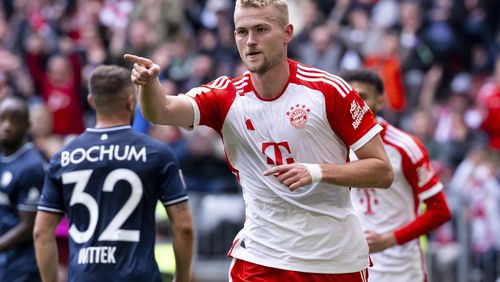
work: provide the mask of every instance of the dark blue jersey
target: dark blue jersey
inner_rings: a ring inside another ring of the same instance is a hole
[[[50,163],[38,209],[44,211],[59,213],[66,213],[69,219],[69,281],[161,281],[159,271],[154,258],[155,230],[155,206],[158,199],[166,206],[186,201],[187,197],[178,162],[172,152],[166,145],[131,129],[128,125],[104,129],[87,129],[85,133],[77,137],[53,157]]]
[[[7,156],[0,156],[0,236],[2,236],[21,222],[18,214],[19,211],[31,212],[35,213],[44,177],[44,161],[40,153],[34,149],[31,143],[26,143],[18,150],[14,154]],[[33,241],[29,241],[13,247],[7,250],[0,252],[0,281],[26,281],[39,280],[38,271],[36,265]]]

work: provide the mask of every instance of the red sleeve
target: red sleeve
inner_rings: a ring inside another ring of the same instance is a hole
[[[210,127],[220,133],[228,111],[236,96],[236,90],[228,77],[219,77],[219,78],[208,84],[191,89],[191,90],[185,94],[195,100],[197,107],[195,110],[195,126],[200,125],[205,125]],[[199,117],[199,122],[197,122],[197,114]]]
[[[403,158],[402,165],[403,172],[406,179],[412,188],[416,200],[415,204],[416,208],[420,199],[422,201],[431,197],[441,191],[443,187],[440,181],[430,163],[428,152],[420,140],[414,136],[401,132],[401,136],[398,136],[400,144],[399,149]]]
[[[442,191],[437,194],[423,201],[427,205],[427,209],[423,215],[419,216],[412,222],[394,232],[395,237],[398,244],[403,244],[431,231],[451,219],[451,214]]]
[[[391,127],[386,130],[384,141],[398,149],[402,157],[402,170],[405,177],[412,189],[414,197],[415,211],[416,215],[421,200],[427,205],[427,209],[424,214],[419,216],[412,222],[398,229],[394,233],[398,244],[403,244],[420,236],[427,233],[450,219],[451,215],[449,210],[442,190],[443,186],[430,164],[429,157],[427,151],[420,140],[414,136],[407,134],[396,128]]]
[[[378,124],[373,113],[355,90],[351,90],[345,97],[336,91],[330,91],[334,93],[325,94],[327,115],[330,125],[336,134],[339,135],[346,145],[351,146],[360,140],[363,144],[376,134],[378,131],[371,135],[367,136],[367,140],[361,140]],[[353,150],[358,150],[357,146],[353,146]]]

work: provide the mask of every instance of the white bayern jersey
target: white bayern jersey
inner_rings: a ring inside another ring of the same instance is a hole
[[[414,221],[417,216],[420,202],[439,193],[443,188],[442,184],[436,175],[430,164],[428,154],[421,142],[415,137],[398,129],[379,118],[380,123],[383,128],[381,135],[388,156],[394,172],[394,181],[389,189],[352,189],[351,194],[354,207],[359,216],[364,230],[368,230],[378,233],[384,233],[396,230]],[[424,259],[417,238],[404,244],[394,246],[378,253],[370,254],[373,261],[373,266],[370,270],[385,272],[403,272],[413,268],[418,271],[425,271],[423,263]],[[356,156],[351,152],[350,160],[355,160]]]
[[[221,77],[209,84],[193,89],[186,94],[193,105],[195,116],[194,126],[207,125],[219,132],[223,139],[228,164],[241,183],[246,207],[246,219],[243,228],[236,237],[229,252],[230,256],[261,265],[282,269],[318,273],[347,273],[360,271],[369,265],[367,244],[351,203],[349,188],[323,183],[316,183],[291,192],[273,176],[263,176],[263,172],[273,166],[297,162],[308,163],[346,163],[350,148],[356,150],[379,133],[381,129],[370,110],[356,92],[342,79],[322,71],[289,60],[290,72],[289,80],[282,93],[273,100],[262,99],[253,88],[249,73],[234,79]]]

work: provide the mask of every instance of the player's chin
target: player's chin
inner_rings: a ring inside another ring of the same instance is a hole
[[[248,63],[247,62],[246,66],[249,72],[253,73],[257,72],[259,68],[256,65]]]

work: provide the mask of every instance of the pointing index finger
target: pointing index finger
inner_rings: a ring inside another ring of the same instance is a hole
[[[145,66],[146,68],[150,68],[152,65],[153,64],[152,61],[146,58],[130,54],[125,54],[124,57],[124,59],[130,62],[137,63],[137,64]]]

